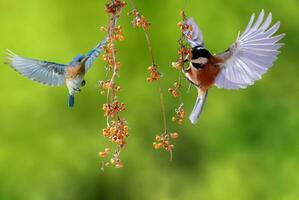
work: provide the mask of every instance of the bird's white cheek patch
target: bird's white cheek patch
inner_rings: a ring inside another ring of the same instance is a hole
[[[203,57],[200,57],[196,59],[191,61],[193,63],[202,64],[203,65],[207,63],[208,61],[208,59]]]

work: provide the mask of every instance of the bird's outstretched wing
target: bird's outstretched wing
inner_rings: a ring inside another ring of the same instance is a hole
[[[11,67],[24,76],[32,80],[48,86],[60,86],[65,84],[65,65],[56,63],[38,60],[26,58],[17,55],[12,52],[8,51],[7,52],[7,58],[9,61],[8,63]]]
[[[87,55],[89,57],[86,62],[85,65],[85,71],[88,71],[89,70],[96,59],[100,54],[103,49],[103,47],[106,43],[107,41],[107,37],[103,39],[94,49],[90,51]]]
[[[190,30],[186,29],[183,33],[187,40],[189,44],[193,47],[202,46],[200,47],[204,48],[203,35],[202,33],[195,22],[193,18],[188,18],[184,23],[185,25],[192,26],[192,30]],[[190,37],[191,35],[191,39]]]
[[[280,52],[278,50],[283,44],[277,42],[283,38],[286,34],[274,35],[280,27],[280,22],[275,23],[273,26],[270,26],[272,19],[272,14],[270,13],[264,22],[264,11],[262,10],[254,24],[255,14],[253,14],[244,32],[240,35],[240,31],[236,41],[226,52],[216,55],[215,56],[223,60],[224,62],[221,66],[222,69],[216,79],[215,83],[218,88],[235,89],[245,88],[250,85],[251,85],[257,80],[261,79],[261,77],[273,64]]]

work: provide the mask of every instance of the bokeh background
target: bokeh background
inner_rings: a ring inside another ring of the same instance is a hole
[[[208,200],[297,200],[299,196],[299,115],[298,110],[299,86],[298,82],[299,72],[298,62],[299,34],[299,0],[261,0],[244,1],[230,0],[226,1],[216,0],[207,1],[187,0],[187,14],[194,17],[204,33],[206,46],[213,52],[222,52],[235,40],[238,30],[243,30],[253,12],[257,13],[264,8],[266,12],[272,11],[275,21],[280,20],[282,25],[280,31],[287,34],[282,52],[274,66],[263,78],[254,85],[245,90],[235,91],[227,91],[214,88],[210,92],[200,123],[192,125],[187,121],[181,126],[173,125],[170,120],[175,108],[181,103],[165,92],[166,109],[169,121],[169,130],[180,132],[180,138],[175,143],[174,159],[170,163],[167,152],[157,151],[152,148],[155,135],[161,133],[163,129],[157,87],[146,82],[147,68],[150,64],[148,51],[142,31],[133,28],[130,23],[131,19],[125,14],[130,11],[130,6],[126,7],[120,22],[124,29],[126,40],[117,44],[122,67],[118,81],[123,88],[119,98],[127,103],[127,111],[122,115],[128,120],[130,128],[129,144],[122,155],[125,168],[118,170],[111,167],[101,172],[98,152],[110,144],[100,135],[105,122],[101,108],[105,98],[98,93],[97,81],[105,78],[104,63],[100,58],[86,77],[87,83],[82,92],[77,96],[75,109],[67,109],[67,88],[51,88],[40,85],[22,77],[3,63],[5,58],[1,58],[0,75],[0,200],[111,200],[127,199],[134,200],[177,200],[193,199]],[[0,0],[0,52],[9,49],[24,56],[65,63],[69,61],[77,54],[87,52],[97,44],[104,36],[98,29],[109,21],[103,10],[105,1],[101,0],[82,1],[78,0]],[[176,42],[180,35],[176,24],[180,20],[179,13],[183,5],[183,1],[165,0],[153,0],[143,1],[137,0],[136,5],[152,24],[150,33],[152,38],[154,53],[164,75],[162,85],[165,91],[169,88],[177,77],[177,72],[170,67],[170,63],[176,60],[178,46]],[[184,82],[183,98],[188,114],[191,110],[196,97],[196,90],[187,91],[188,83]]]

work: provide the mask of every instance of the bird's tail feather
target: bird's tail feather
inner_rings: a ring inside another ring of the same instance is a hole
[[[73,107],[74,107],[75,100],[74,95],[69,95],[68,100],[68,106],[72,108]]]
[[[208,91],[205,92],[200,94],[199,92],[198,95],[198,96],[192,112],[190,116],[189,117],[190,120],[192,124],[196,124],[197,123],[204,106],[208,92]]]

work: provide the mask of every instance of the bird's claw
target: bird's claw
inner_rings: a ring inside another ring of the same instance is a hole
[[[80,92],[82,91],[78,88],[74,88],[72,89],[78,92]]]

